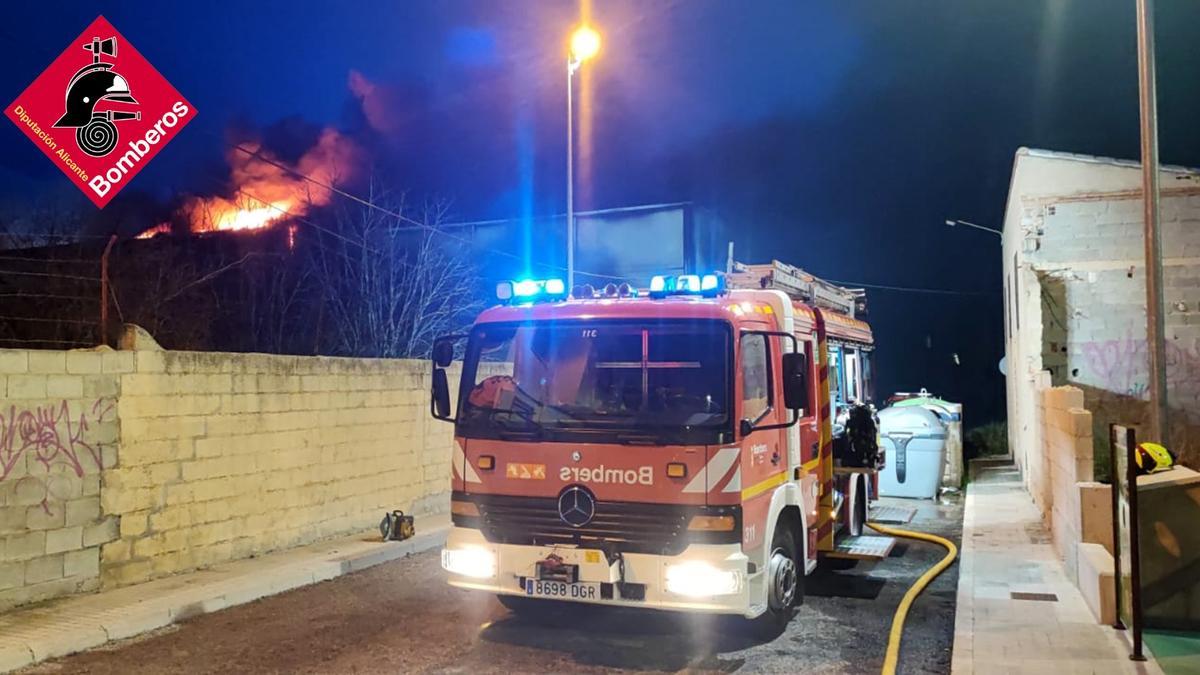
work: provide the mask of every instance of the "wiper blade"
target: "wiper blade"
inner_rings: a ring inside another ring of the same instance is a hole
[[[634,445],[657,445],[661,444],[661,436],[656,434],[636,433],[616,433],[617,441],[623,444]]]
[[[530,425],[537,427],[537,423],[534,419],[532,411],[528,411],[517,408],[511,409],[492,409],[486,414],[489,421],[493,420],[499,415],[508,415],[510,420],[514,416]]]
[[[531,441],[540,440],[542,437],[542,430],[537,428],[522,430],[502,428],[496,431],[496,435],[503,440],[512,440]]]
[[[567,418],[573,420],[580,420],[584,419],[570,409],[568,406],[559,404],[543,404],[543,407],[548,408],[562,414]]]
[[[520,410],[500,409],[477,409],[477,411],[465,418],[463,422],[465,426],[479,430],[490,430],[496,432],[527,433],[541,433],[542,428],[534,419],[532,413]]]

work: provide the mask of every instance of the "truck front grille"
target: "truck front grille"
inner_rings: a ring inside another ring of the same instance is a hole
[[[707,507],[597,501],[594,518],[583,527],[572,527],[559,517],[556,499],[484,495],[456,495],[454,499],[469,499],[477,504],[480,516],[471,523],[455,521],[461,526],[478,527],[489,542],[522,545],[572,544],[584,547],[607,548],[622,552],[667,555],[679,555],[691,542],[728,543],[741,540],[740,510],[737,506],[721,507]],[[732,533],[689,533],[687,527],[692,517],[701,514],[714,515],[735,513],[737,525]]]

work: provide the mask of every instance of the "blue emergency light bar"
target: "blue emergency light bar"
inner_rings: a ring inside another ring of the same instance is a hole
[[[726,288],[725,276],[717,274],[708,274],[702,275],[687,274],[675,276],[656,275],[651,279],[649,293],[651,297],[660,298],[672,295],[700,295],[706,297],[715,297],[725,292]]]
[[[498,283],[496,287],[496,296],[500,301],[528,303],[540,301],[564,300],[566,296],[565,282],[561,279],[547,279],[541,280],[525,279],[517,281],[503,281]]]

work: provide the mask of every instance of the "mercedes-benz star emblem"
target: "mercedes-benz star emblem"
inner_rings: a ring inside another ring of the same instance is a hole
[[[558,511],[562,521],[576,528],[581,527],[589,523],[595,515],[595,498],[584,488],[576,484],[565,489],[558,498]]]

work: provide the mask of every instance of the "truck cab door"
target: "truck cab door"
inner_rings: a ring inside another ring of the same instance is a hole
[[[779,338],[755,333],[742,334],[739,344],[735,393],[743,422],[738,428],[740,452],[741,491],[743,514],[743,550],[750,550],[762,546],[771,535],[766,529],[767,514],[774,489],[788,479],[787,428],[753,429],[749,427],[776,425],[787,422],[789,414],[784,405],[778,374],[781,370],[781,346]]]

